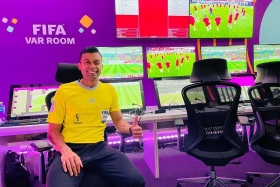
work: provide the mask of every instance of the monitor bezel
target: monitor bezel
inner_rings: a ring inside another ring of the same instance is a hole
[[[182,76],[178,77],[171,77],[155,78],[153,80],[155,89],[156,97],[158,108],[159,109],[167,109],[171,110],[172,109],[176,109],[180,108],[185,110],[186,108],[185,109],[185,104],[181,105],[177,104],[178,105],[163,106],[161,105],[158,89],[157,81],[170,80],[183,80],[190,79],[190,76]]]
[[[244,73],[233,73],[229,70],[228,70],[230,74],[230,75],[234,76],[235,75],[244,75],[248,74],[248,61],[247,56],[248,50],[246,45],[229,45],[225,46],[201,46],[200,51],[200,58],[203,59],[202,56],[202,48],[211,48],[222,47],[226,47],[224,48],[228,47],[232,47],[243,46],[245,47],[246,61],[246,66],[247,64],[246,68],[246,72]]]
[[[53,84],[30,84],[14,85],[10,85],[9,98],[8,104],[7,119],[8,121],[11,118],[15,118],[11,116],[14,114],[12,112],[11,114],[12,110],[13,92],[15,88],[24,88],[45,87],[58,87],[62,84],[57,83]],[[15,114],[16,119],[25,119],[42,118],[46,118],[48,115],[48,113],[40,115],[24,116],[19,116],[16,114]]]
[[[112,80],[136,80],[144,78],[145,75],[144,74],[144,50],[142,46],[97,46],[97,48],[99,51],[102,57],[102,54],[100,50],[100,48],[120,48],[133,47],[137,47],[142,49],[142,66],[143,68],[142,77],[138,77],[126,78],[102,78],[102,72],[99,79],[100,81],[103,80],[101,81]]]
[[[125,79],[115,80],[110,79],[106,79],[104,80],[100,80],[100,82],[105,83],[122,83],[129,82],[127,83],[132,82],[139,82],[140,89],[142,102],[142,107],[145,111],[146,109],[145,100],[143,86],[142,79],[134,79],[126,80],[128,79],[123,80]],[[126,113],[135,109],[139,108],[139,106],[135,105],[135,108],[125,109],[120,109],[122,113]]]

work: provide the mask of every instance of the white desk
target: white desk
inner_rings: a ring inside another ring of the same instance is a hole
[[[141,124],[147,124],[148,132],[143,133],[144,145],[144,159],[146,163],[156,178],[159,178],[159,168],[158,151],[157,128],[158,122],[171,121],[175,121],[173,120],[183,118],[187,118],[187,112],[180,110],[172,110],[165,113],[157,114],[146,114],[141,117]],[[4,182],[3,184],[4,178],[4,160],[7,150],[10,149],[9,144],[14,141],[11,137],[14,135],[26,134],[47,132],[48,124],[37,124],[33,125],[19,126],[4,127],[0,127],[0,164],[1,168],[0,173],[1,180],[0,182],[0,186],[5,187]],[[245,110],[238,115],[247,115],[248,113],[252,113],[251,107],[245,107]],[[132,117],[123,117],[127,122],[132,123],[135,119]],[[112,119],[107,119],[107,125],[110,126],[112,125]]]

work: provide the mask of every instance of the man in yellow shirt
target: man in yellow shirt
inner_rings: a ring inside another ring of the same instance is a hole
[[[145,182],[141,174],[129,159],[121,152],[107,145],[104,141],[104,130],[106,126],[106,121],[109,114],[119,132],[128,134],[131,133],[133,137],[138,139],[142,137],[142,128],[137,125],[137,115],[132,126],[124,120],[120,111],[117,93],[112,85],[99,82],[99,78],[103,68],[102,61],[102,56],[96,47],[87,47],[81,52],[78,67],[84,78],[73,82],[61,85],[57,91],[53,101],[47,121],[49,123],[48,138],[52,143],[56,151],[48,173],[47,182],[48,187],[75,187],[80,185],[84,174],[84,167],[90,166],[94,169],[98,168],[99,174],[115,186],[124,187],[140,187],[145,186]]]

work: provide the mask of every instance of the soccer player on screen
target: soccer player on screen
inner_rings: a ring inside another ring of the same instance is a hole
[[[239,16],[239,12],[240,11],[236,10],[235,19],[234,20],[234,24],[236,24],[236,22]]]
[[[189,56],[190,55],[186,54],[186,62],[189,62]]]
[[[152,72],[151,67],[151,62],[150,64],[147,60],[147,70],[148,68],[150,72]]]
[[[192,25],[195,32],[196,29],[195,28],[195,23],[196,19],[194,18],[192,13],[190,13],[190,25]]]
[[[213,16],[213,10],[211,6],[209,10],[210,11],[210,15]]]
[[[244,8],[244,10],[242,15],[242,19],[246,18],[245,17],[246,12]]]
[[[183,66],[184,60],[184,56],[182,56],[181,59],[181,66]]]
[[[161,62],[158,62],[157,65],[161,73],[163,73],[163,69],[162,64]]]
[[[228,23],[227,28],[228,26],[231,30],[232,28],[232,20],[233,16],[232,18],[232,12],[230,12],[230,14],[228,18]]]
[[[168,71],[169,72],[170,65],[171,65],[169,61],[168,60],[165,64]]]
[[[205,24],[207,31],[211,30],[211,26],[210,22],[212,21],[208,20],[210,19],[206,17],[208,16],[204,15],[204,17],[203,21]]]
[[[217,18],[216,16],[215,20],[217,28],[217,31],[219,31],[219,26],[222,20],[221,19],[219,16],[219,14],[217,14]]]
[[[197,9],[196,5],[194,5],[194,9],[197,14]]]
[[[176,63],[176,69],[179,70],[179,60],[177,56]]]

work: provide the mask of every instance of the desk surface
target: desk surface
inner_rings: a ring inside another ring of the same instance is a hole
[[[0,137],[3,136],[9,136],[14,135],[27,134],[38,133],[47,132],[48,128],[48,123],[44,124],[40,124],[24,125],[14,126],[0,127]],[[141,123],[150,123],[155,121],[159,122],[164,121],[170,121],[179,118],[187,118],[187,112],[184,110],[170,110],[165,113],[161,113],[157,114],[148,113],[142,116],[141,117]],[[239,111],[238,115],[247,115],[251,113],[252,113],[252,111],[251,107],[242,107]],[[134,116],[130,115],[132,116],[123,115],[123,117],[127,122],[132,123],[134,120]],[[113,124],[112,120],[111,119],[109,115],[107,122],[107,126],[112,126]]]

